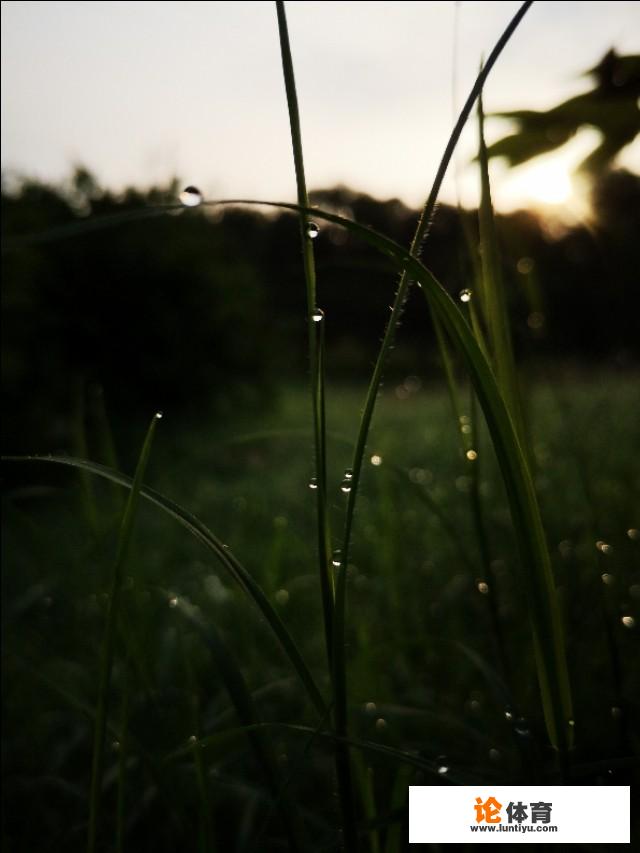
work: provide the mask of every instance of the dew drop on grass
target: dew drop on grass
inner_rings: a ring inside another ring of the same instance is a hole
[[[622,621],[623,626],[629,629],[633,629],[635,626],[635,617],[627,615],[621,618],[621,623]]]
[[[475,450],[471,449],[466,452],[466,457],[469,461],[473,461],[477,460],[478,456],[477,452]]]
[[[373,456],[372,454],[370,461],[373,466],[378,467],[382,465],[383,460],[382,456],[378,454],[374,454]]]
[[[633,541],[639,541],[640,539],[640,530],[633,528],[631,528],[627,530],[627,537]]]
[[[281,589],[276,592],[275,597],[276,601],[279,605],[283,606],[287,604],[289,600],[289,592],[285,589]]]
[[[596,547],[602,554],[607,554],[611,553],[613,549],[611,545],[602,540],[598,540],[596,543]]]
[[[608,573],[602,573],[601,578],[602,582],[606,585],[610,585],[613,584],[615,579],[613,574]]]
[[[202,203],[203,199],[202,193],[194,186],[190,185],[183,189],[179,196],[179,199],[182,204],[187,207],[197,207]]]
[[[484,581],[478,581],[477,584],[477,588],[480,593],[486,596],[489,592],[489,585]]]
[[[512,721],[513,719],[513,714],[511,710],[507,709],[504,714],[506,720],[508,721]]]
[[[120,747],[120,743],[118,740],[114,740],[112,743],[112,748],[114,752],[115,752],[119,751]]]
[[[314,239],[318,236],[320,229],[317,223],[313,221],[309,221],[307,227],[306,234],[310,239]]]
[[[501,754],[498,749],[492,747],[489,751],[489,759],[494,762],[498,762],[501,758]]]
[[[542,329],[545,323],[545,319],[544,315],[540,312],[534,311],[529,314],[527,318],[527,324],[529,328],[535,331]]]
[[[527,722],[525,718],[521,717],[516,721],[515,726],[515,733],[522,737],[527,737],[531,734]]]
[[[178,605],[179,600],[178,597],[171,597],[168,602],[169,607],[172,608],[176,608]]]
[[[463,289],[459,294],[459,298],[461,302],[466,303],[470,302],[472,295],[472,291],[469,289]]]
[[[618,706],[612,706],[611,709],[611,714],[612,718],[616,720],[621,718],[623,714],[622,708]]]
[[[333,552],[332,564],[334,568],[339,568],[341,565],[341,550],[337,550]]]
[[[440,775],[446,775],[450,768],[446,756],[440,756],[436,759],[437,769],[437,773]]]
[[[312,477],[310,480],[308,485],[310,490],[317,490],[318,486],[318,482],[316,477]]]
[[[376,721],[375,726],[377,731],[385,731],[388,725],[387,722],[384,718],[378,718]]]
[[[345,476],[341,484],[341,491],[346,494],[351,493],[352,484],[351,479]]]
[[[372,702],[367,702],[364,707],[364,709],[366,713],[371,715],[375,713],[377,709],[376,703]]]
[[[575,728],[575,720],[571,719],[570,719],[566,722],[568,722],[568,726],[572,728]]]
[[[163,418],[163,412],[161,411],[157,411],[155,414],[156,421],[157,420],[159,420]]]
[[[197,742],[197,738],[195,735],[191,735],[188,739],[188,744],[191,745],[195,745]]]
[[[321,323],[324,319],[324,313],[320,308],[315,308],[312,314],[312,318],[313,322],[317,323]]]

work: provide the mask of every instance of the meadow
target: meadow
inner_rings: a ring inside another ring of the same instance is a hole
[[[90,387],[76,417],[75,453],[8,458],[3,540],[4,796],[3,841],[8,850],[169,851],[367,850],[387,853],[407,849],[407,786],[521,782],[544,784],[630,784],[637,776],[640,461],[636,449],[639,394],[634,366],[517,365],[492,207],[480,96],[485,80],[528,7],[526,2],[485,62],[450,139],[409,249],[332,211],[309,206],[294,74],[283,3],[276,4],[298,191],[297,203],[273,205],[299,218],[308,333],[308,388],[287,380],[275,385],[266,404],[173,423],[170,411],[131,419],[125,428],[141,450],[122,449],[99,389]],[[333,318],[323,310],[315,259],[330,228],[342,229],[383,256],[398,282],[367,388],[333,378],[325,338]],[[468,235],[470,286],[451,296],[422,262],[442,180],[462,129],[477,109],[481,195],[477,237]],[[442,372],[394,346],[405,310],[416,310],[416,291]],[[181,203],[212,215],[219,206],[188,187]],[[142,217],[185,211],[167,204],[139,210]],[[73,240],[100,223],[98,218],[74,225]]]

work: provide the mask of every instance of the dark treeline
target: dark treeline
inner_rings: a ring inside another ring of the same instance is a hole
[[[305,377],[305,294],[296,217],[242,209],[188,210],[66,236],[61,226],[175,200],[179,186],[115,195],[99,187],[89,173],[79,169],[67,187],[53,187],[29,180],[2,194],[3,246],[3,376],[5,452],[41,451],[68,447],[78,409],[103,389],[110,416],[117,421],[170,408],[173,419],[262,403],[272,398],[279,381]],[[593,190],[595,224],[554,234],[533,214],[524,212],[498,218],[504,277],[510,300],[519,359],[524,361],[634,364],[638,360],[640,177],[614,170],[599,178]],[[319,302],[326,314],[330,374],[338,379],[362,379],[375,356],[397,278],[387,261],[343,231],[324,225],[316,242]],[[425,251],[424,260],[453,295],[472,285],[477,256],[477,214],[440,206]],[[397,200],[382,202],[344,188],[314,193],[313,203],[339,211],[408,245],[418,214]],[[422,296],[412,293],[391,370],[424,373],[433,368],[434,342]]]

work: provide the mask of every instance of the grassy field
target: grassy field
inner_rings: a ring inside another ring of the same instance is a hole
[[[5,499],[4,642],[5,728],[3,841],[10,850],[222,851],[337,850],[395,853],[407,847],[407,785],[503,783],[629,784],[637,775],[640,462],[637,451],[638,374],[552,369],[547,380],[539,364],[535,380],[517,366],[490,189],[481,97],[484,81],[531,4],[525,1],[489,53],[451,134],[409,247],[327,210],[309,207],[294,73],[283,3],[276,7],[297,188],[297,204],[243,201],[294,213],[299,219],[308,330],[307,389],[283,385],[265,413],[232,411],[189,426],[157,412],[149,425],[118,422],[134,440],[114,447],[104,408],[88,396],[89,419],[77,406],[74,456],[14,460]],[[316,287],[315,242],[328,222],[384,256],[398,282],[367,388],[340,387],[329,380],[322,292]],[[421,261],[442,182],[463,128],[477,106],[481,192],[477,234],[464,235],[474,272],[456,300]],[[397,375],[393,351],[411,288],[425,296],[446,385],[431,374]],[[74,238],[115,222],[105,215],[44,234],[43,239]],[[221,201],[205,201],[193,186],[181,193],[182,204],[213,216]],[[126,221],[180,213],[180,204],[163,204],[129,211]]]
[[[480,435],[475,463],[490,563],[483,564],[472,509],[474,473],[461,451],[445,390],[413,376],[385,388],[369,442],[348,573],[347,655],[351,737],[402,750],[424,766],[412,766],[389,754],[353,749],[359,812],[377,828],[367,835],[371,849],[402,849],[406,785],[556,779],[552,753],[547,746],[509,515],[488,439]],[[120,796],[122,849],[172,850],[186,831],[190,849],[285,849],[285,835],[247,731],[237,731],[239,711],[219,649],[239,666],[259,721],[316,727],[319,719],[264,620],[212,556],[151,505],[140,510],[123,588],[123,619],[114,668],[103,798],[104,838],[116,839]],[[94,483],[97,528],[79,475],[52,486],[54,470],[38,466],[6,500],[4,546],[5,830],[13,849],[82,849],[85,838],[97,667],[123,495]],[[637,627],[640,590],[638,523],[640,468],[636,447],[637,378],[608,375],[535,385],[530,394],[536,481],[561,599],[574,701],[576,742],[570,770],[583,783],[629,782],[628,756],[637,745]],[[251,572],[287,625],[323,691],[328,691],[314,541],[314,495],[305,391],[284,388],[277,408],[261,417],[176,432],[168,416],[160,424],[147,481],[203,519]],[[323,850],[340,843],[329,739],[285,728],[260,729],[287,797],[295,799],[304,828]],[[338,529],[347,497],[341,490],[363,392],[350,388],[332,388],[327,416],[332,467],[328,476],[332,524]],[[194,628],[193,616],[215,632],[215,638]]]

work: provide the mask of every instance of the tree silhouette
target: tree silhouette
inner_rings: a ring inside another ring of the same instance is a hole
[[[545,112],[524,110],[498,113],[494,115],[514,120],[518,126],[517,131],[489,146],[488,157],[504,157],[512,167],[563,145],[582,128],[593,127],[601,133],[601,142],[579,166],[579,170],[593,178],[606,171],[620,151],[640,133],[640,110],[638,104],[640,93],[640,55],[619,56],[612,48],[596,66],[585,73],[595,79],[596,85],[591,91],[577,96]]]

